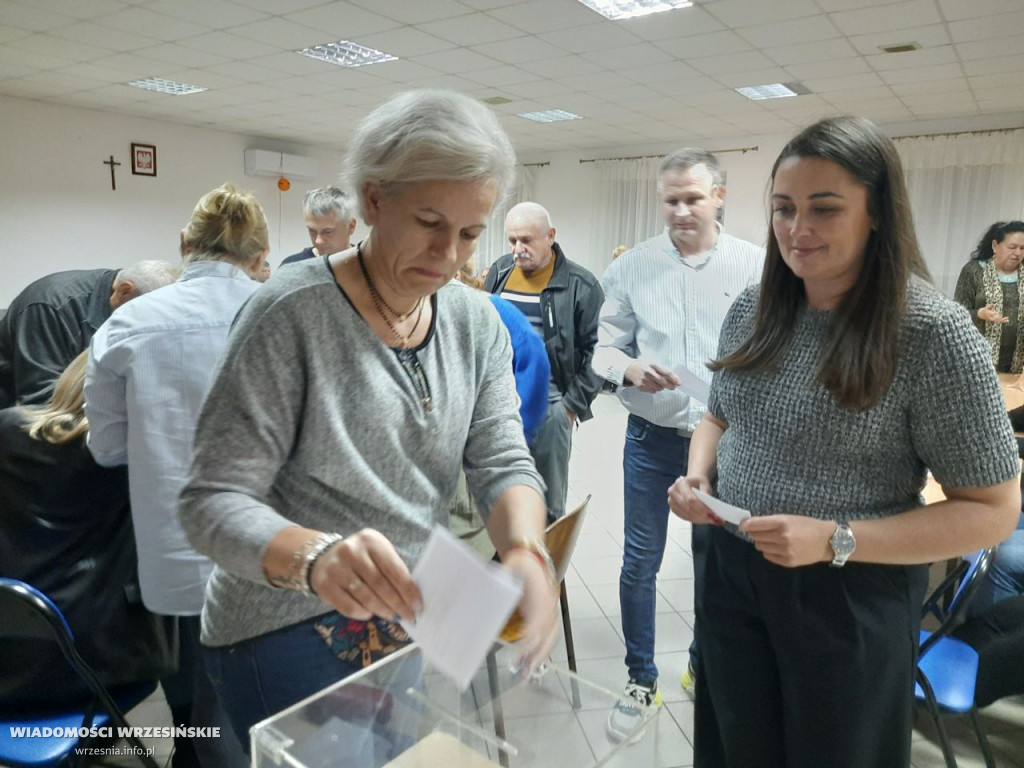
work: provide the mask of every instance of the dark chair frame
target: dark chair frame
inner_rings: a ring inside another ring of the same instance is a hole
[[[0,578],[0,613],[3,617],[0,627],[0,636],[22,638],[56,643],[72,670],[83,680],[92,697],[90,703],[78,708],[64,708],[53,712],[39,713],[37,725],[44,728],[54,716],[81,715],[81,727],[89,728],[99,721],[107,722],[116,729],[129,727],[121,708],[77,650],[73,635],[61,611],[45,594],[28,584],[14,579]],[[146,753],[146,747],[133,735],[125,740],[135,749],[140,763],[147,768],[159,768],[158,764]],[[83,739],[68,742],[67,750],[51,764],[58,765],[74,755],[74,750],[84,744]],[[156,689],[154,684],[150,686],[139,685],[137,694],[128,701],[129,708]],[[0,754],[0,761],[15,766],[25,765],[40,766],[40,762],[20,763],[17,755]],[[19,719],[19,725],[33,725],[29,720]],[[82,757],[82,764],[89,761]]]
[[[947,669],[942,674],[977,675],[977,654],[967,645],[950,634],[961,623],[970,602],[979,589],[995,558],[996,548],[992,547],[965,556],[951,569],[943,580],[932,592],[923,605],[922,618],[932,617],[940,623],[935,630],[922,629],[920,633],[920,645],[916,677],[918,687],[914,696],[924,703],[936,726],[945,763],[948,768],[957,768],[957,763],[943,719],[943,714],[966,714],[971,722],[987,768],[996,768],[990,745],[979,721],[977,708],[973,702],[973,678],[970,682],[970,707],[965,709],[954,709],[943,705],[936,696],[935,687],[922,667],[922,663],[931,651],[939,652],[958,644],[965,647],[960,650],[969,658],[974,655],[974,671]]]

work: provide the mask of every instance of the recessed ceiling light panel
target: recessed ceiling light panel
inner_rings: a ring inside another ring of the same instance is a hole
[[[806,87],[798,83],[777,83],[772,84],[734,88],[737,92],[751,100],[761,100],[783,98],[809,94],[810,92]]]
[[[542,123],[582,119],[582,116],[564,110],[556,109],[551,110],[539,111],[518,114],[519,117],[529,120]]]
[[[348,41],[340,41],[322,44],[296,51],[296,53],[344,67],[355,67],[397,60],[396,56]]]
[[[579,0],[581,3],[611,20],[618,20],[638,17],[690,7],[694,4],[691,0]]]
[[[141,79],[128,82],[127,85],[138,88],[155,91],[162,93],[176,95],[185,95],[193,93],[202,92],[208,90],[206,87],[175,82],[161,78],[153,77]]]

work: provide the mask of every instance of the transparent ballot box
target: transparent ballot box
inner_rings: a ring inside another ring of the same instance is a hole
[[[402,650],[253,727],[251,737],[254,768],[281,766],[298,768],[531,768],[538,765],[568,768],[645,763],[639,754],[650,739],[658,709],[647,710],[626,739],[615,741],[606,732],[606,721],[621,696],[584,680],[567,669],[551,663],[527,679],[514,673],[515,648],[498,645],[465,692],[425,663],[416,644]]]

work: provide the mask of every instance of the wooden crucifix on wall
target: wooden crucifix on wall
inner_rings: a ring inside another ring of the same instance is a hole
[[[102,162],[110,167],[111,180],[112,190],[116,190],[115,167],[121,165],[121,163],[114,160],[114,156],[110,155],[108,160]]]

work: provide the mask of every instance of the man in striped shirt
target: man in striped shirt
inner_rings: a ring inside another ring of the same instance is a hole
[[[716,356],[719,333],[729,306],[742,290],[761,281],[764,249],[724,233],[717,219],[726,194],[716,158],[704,150],[685,148],[668,155],[660,167],[658,188],[667,230],[626,252],[609,266],[602,279],[606,300],[601,312],[598,344],[593,361],[594,369],[617,389],[620,400],[630,412],[624,451],[624,555],[619,585],[628,672],[627,695],[644,705],[658,705],[662,701],[657,686],[658,670],[654,660],[656,578],[665,548],[668,517],[667,490],[677,477],[686,474],[690,438],[706,406],[679,387],[680,379],[672,370],[681,365],[709,384],[712,376],[704,364]],[[706,526],[693,527],[695,605],[700,606]],[[615,710],[607,723],[610,735],[620,737],[629,732],[642,713],[626,705]],[[690,653],[690,683],[697,649],[695,640]]]
[[[524,202],[513,207],[506,218],[505,229],[511,252],[498,259],[488,273],[484,289],[511,302],[526,316],[545,344],[551,368],[547,415],[531,446],[531,452],[547,487],[546,495],[549,523],[565,514],[572,427],[592,417],[590,405],[603,383],[591,365],[597,334],[598,315],[603,302],[603,294],[597,278],[583,267],[567,259],[555,239],[555,230],[546,209],[536,203]]]

